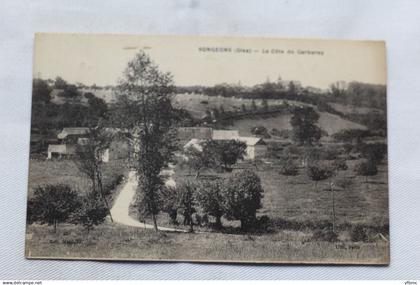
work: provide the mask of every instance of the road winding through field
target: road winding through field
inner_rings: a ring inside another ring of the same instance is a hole
[[[129,172],[127,181],[126,181],[114,203],[113,207],[111,209],[111,214],[113,219],[115,223],[117,223],[129,226],[134,227],[149,229],[154,229],[153,225],[149,224],[142,223],[136,220],[129,215],[129,207],[135,196],[136,191],[138,184],[138,180],[136,174],[133,170]],[[173,165],[169,165],[169,169],[163,170],[161,174],[168,177],[165,182],[166,186],[174,187],[176,185],[174,180],[172,176],[174,174]],[[186,231],[178,229],[172,228],[162,227],[158,227],[159,230],[163,231],[182,232]]]

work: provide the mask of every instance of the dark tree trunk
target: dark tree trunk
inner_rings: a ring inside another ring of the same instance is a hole
[[[113,220],[109,205],[107,200],[103,192],[103,188],[101,176],[100,175],[98,170],[97,174],[98,184],[101,197],[103,200],[107,209],[108,213],[110,217],[111,222],[113,222]]]
[[[216,221],[215,226],[217,229],[221,229],[222,228],[221,217],[219,214],[217,217],[216,215]]]
[[[157,233],[158,232],[158,228],[157,223],[156,216],[153,212],[152,215],[154,229]]]

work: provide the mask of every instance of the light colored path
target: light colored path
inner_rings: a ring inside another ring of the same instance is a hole
[[[135,196],[137,186],[138,182],[135,171],[130,171],[127,180],[125,184],[121,190],[111,209],[111,214],[113,218],[114,222],[129,226],[142,228],[149,229],[154,229],[153,225],[149,224],[145,224],[138,221],[133,218],[129,215],[129,207]],[[172,178],[173,173],[174,173],[172,168],[164,175],[169,175],[169,179],[164,184],[170,183],[166,186],[175,186],[175,182]],[[158,227],[159,230],[163,231],[182,232],[186,232],[183,230],[173,228]]]

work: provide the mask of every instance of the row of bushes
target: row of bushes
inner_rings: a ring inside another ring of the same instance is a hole
[[[27,220],[29,224],[36,222],[43,224],[53,225],[55,232],[57,225],[64,222],[77,224],[81,224],[89,231],[95,226],[103,222],[109,213],[109,210],[105,203],[105,199],[109,199],[116,188],[123,180],[123,175],[118,175],[109,184],[104,187],[104,196],[101,196],[99,192],[94,192],[90,191],[82,195],[73,189],[69,185],[61,184],[54,185],[50,184],[37,187],[34,191],[33,197],[29,199],[27,210]]]

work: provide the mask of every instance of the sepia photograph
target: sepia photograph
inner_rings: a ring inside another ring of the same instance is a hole
[[[25,256],[30,259],[60,259],[253,263],[389,265],[390,257],[388,193],[386,42],[372,41],[186,36],[156,36],[38,33],[34,43],[30,145]]]

